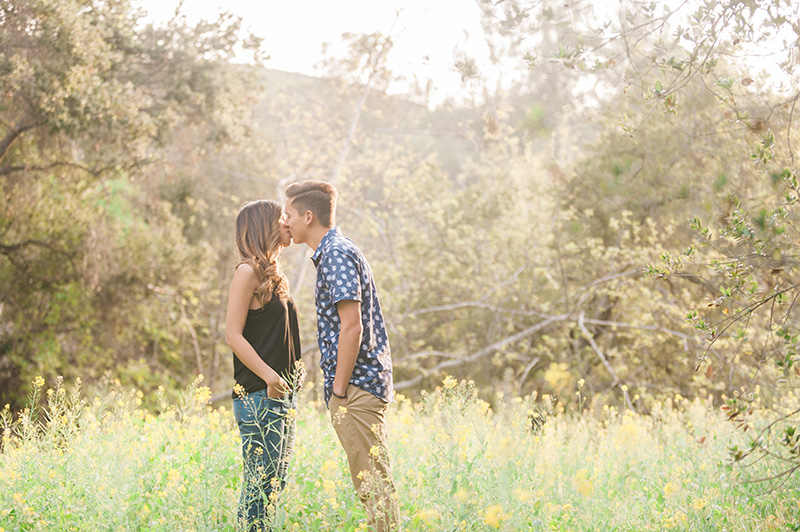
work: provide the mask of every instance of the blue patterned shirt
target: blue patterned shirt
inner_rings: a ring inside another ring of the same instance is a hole
[[[324,394],[326,403],[330,401],[338,358],[338,344],[341,325],[336,303],[345,300],[356,300],[361,302],[362,340],[352,375],[349,383],[370,393],[388,403],[393,399],[392,362],[388,337],[371,269],[364,255],[351,239],[343,236],[339,228],[335,227],[326,233],[312,257],[317,270],[315,298],[316,302],[318,339],[320,351],[320,365],[324,378]]]

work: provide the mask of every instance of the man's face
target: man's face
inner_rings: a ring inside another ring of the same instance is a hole
[[[297,211],[293,204],[292,199],[288,199],[284,208],[284,225],[293,241],[298,244],[305,243],[307,225],[305,222],[305,216]]]

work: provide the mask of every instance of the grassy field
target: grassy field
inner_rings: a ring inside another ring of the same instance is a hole
[[[477,398],[471,385],[448,377],[438,389],[413,401],[400,397],[389,411],[390,453],[399,491],[404,530],[456,531],[511,530],[603,531],[674,530],[711,531],[795,530],[800,521],[800,481],[794,478],[772,493],[766,484],[744,481],[771,474],[776,464],[765,460],[748,467],[730,466],[728,447],[747,441],[715,407],[677,397],[653,407],[648,417],[607,407],[580,414],[528,398],[499,401],[496,410]],[[235,530],[235,512],[241,476],[238,432],[230,409],[206,407],[210,392],[204,388],[190,388],[179,406],[162,405],[164,412],[156,416],[140,408],[141,393],[116,391],[84,404],[78,392],[68,392],[57,383],[49,392],[38,379],[33,394],[46,394],[48,407],[22,417],[3,411],[5,428],[0,459],[0,532],[23,530],[70,531],[99,530],[176,531]],[[317,405],[300,403],[297,411],[298,435],[290,482],[278,509],[277,530],[363,531],[363,512],[353,496],[345,459],[323,410]],[[531,429],[531,414],[545,411],[547,421],[539,432]]]

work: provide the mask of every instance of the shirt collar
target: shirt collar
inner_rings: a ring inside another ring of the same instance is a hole
[[[336,236],[341,236],[341,231],[337,225],[328,231],[324,236],[311,258],[315,266],[318,266],[322,255],[331,240]]]

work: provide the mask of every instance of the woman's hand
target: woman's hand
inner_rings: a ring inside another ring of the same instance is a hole
[[[252,267],[247,264],[241,264],[236,270],[231,286],[226,317],[226,341],[240,361],[249,369],[265,381],[268,386],[267,397],[279,398],[289,391],[290,387],[286,383],[271,367],[264,362],[243,334],[253,294],[259,283],[258,277]]]
[[[270,398],[281,398],[292,389],[291,388],[286,381],[275,372],[273,371],[269,378],[264,380],[268,386],[267,395]]]

